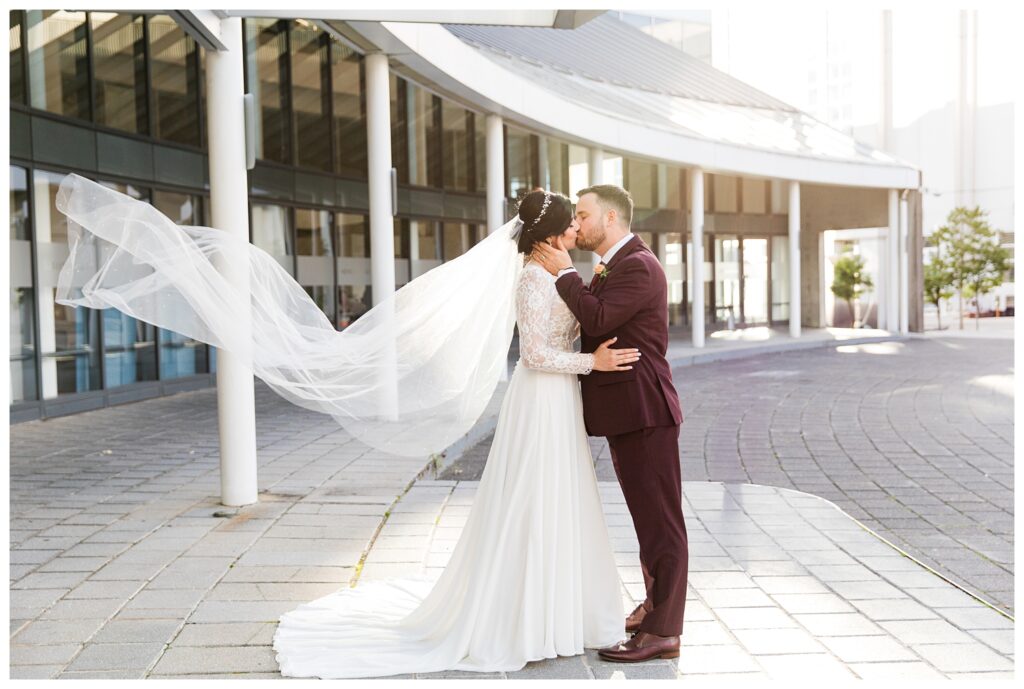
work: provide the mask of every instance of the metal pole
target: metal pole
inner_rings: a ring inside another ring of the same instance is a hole
[[[238,18],[221,19],[221,38],[226,50],[208,50],[206,62],[210,190],[212,225],[249,243],[247,180],[243,107],[244,89],[242,55],[242,20]],[[257,454],[256,449],[253,372],[246,353],[217,351],[217,389],[222,503],[229,506],[239,506],[257,502]],[[237,291],[240,303],[232,328],[241,334],[241,342],[251,342],[249,266],[248,255],[220,256],[216,266]]]

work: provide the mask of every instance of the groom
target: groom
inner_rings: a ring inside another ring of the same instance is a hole
[[[621,662],[636,662],[661,657],[678,657],[687,587],[688,543],[682,508],[678,437],[683,415],[665,356],[668,344],[667,281],[659,260],[630,228],[634,202],[626,190],[614,185],[595,185],[580,191],[575,213],[579,224],[576,246],[602,256],[589,287],[583,283],[562,245],[537,244],[543,266],[557,278],[556,290],[582,326],[582,352],[591,353],[607,338],[617,337],[617,346],[638,348],[642,356],[631,371],[596,372],[580,377],[585,423],[589,435],[607,437],[613,465],[635,526],[647,597],[626,619],[626,631],[637,633],[628,640],[598,652],[603,659]]]

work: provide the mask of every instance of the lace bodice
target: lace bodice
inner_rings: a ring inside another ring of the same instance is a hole
[[[528,262],[521,273],[516,293],[516,316],[520,340],[520,359],[525,366],[531,369],[550,372],[574,374],[589,374],[593,369],[594,355],[573,352],[573,343],[579,335],[579,324],[556,290],[554,277],[536,263]]]

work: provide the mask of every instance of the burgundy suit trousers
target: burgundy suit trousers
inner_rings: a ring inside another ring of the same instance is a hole
[[[633,521],[638,540],[647,593],[644,607],[649,611],[641,623],[640,630],[660,636],[677,636],[682,634],[688,575],[688,540],[682,508],[681,475],[678,444],[680,426],[651,427],[607,438],[613,465]]]

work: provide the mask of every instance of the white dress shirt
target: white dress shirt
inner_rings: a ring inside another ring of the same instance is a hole
[[[600,262],[607,266],[617,252],[634,237],[634,234],[630,232],[621,239],[608,250],[601,258]],[[559,278],[571,271],[576,272],[576,268],[571,266],[558,271],[556,278]]]

